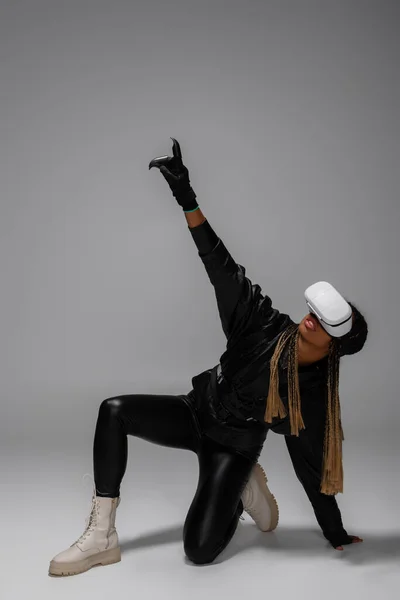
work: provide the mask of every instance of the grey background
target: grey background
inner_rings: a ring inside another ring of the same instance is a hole
[[[130,457],[124,487],[132,496],[119,510],[125,530],[132,538],[154,526],[156,534],[125,548],[141,550],[117,566],[60,582],[45,578],[49,559],[78,538],[91,489],[81,490],[80,476],[91,469],[91,448],[98,407],[102,399],[122,393],[187,393],[192,376],[216,364],[225,347],[214,295],[182,214],[160,173],[147,167],[152,157],[171,153],[171,135],[179,140],[202,211],[235,258],[272,299],[275,306],[299,321],[307,312],[303,295],[305,287],[321,279],[329,281],[364,312],[371,331],[363,353],[342,359],[340,387],[345,437],[345,493],[340,499],[345,525],[351,534],[370,532],[370,543],[347,549],[345,558],[332,555],[321,539],[309,504],[294,475],[282,439],[270,434],[261,457],[281,506],[281,523],[266,559],[253,528],[236,534],[242,550],[262,553],[245,567],[265,584],[265,569],[273,568],[272,591],[289,564],[298,581],[308,572],[300,564],[308,547],[314,563],[325,553],[320,575],[327,569],[353,586],[360,575],[345,569],[347,559],[369,566],[359,581],[367,598],[385,582],[387,598],[394,589],[394,572],[385,567],[372,578],[370,566],[399,557],[398,468],[400,407],[398,394],[399,216],[399,5],[393,1],[129,1],[0,1],[1,251],[1,492],[8,514],[8,546],[2,550],[10,572],[17,567],[14,554],[27,536],[21,559],[30,573],[29,587],[51,595],[84,590],[84,582],[98,581],[100,586],[140,586],[142,597],[153,597],[160,584],[166,597],[185,595],[195,579],[194,598],[212,584],[216,593],[232,581],[231,597],[240,597],[247,589],[232,559],[205,575],[183,564],[180,527],[197,483],[197,464],[194,456],[129,438]],[[18,597],[28,581],[7,579],[7,598]],[[150,573],[158,568],[159,585]],[[173,556],[165,543],[175,542]]]

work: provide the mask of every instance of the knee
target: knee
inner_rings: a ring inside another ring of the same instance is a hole
[[[104,415],[110,416],[114,416],[118,415],[122,405],[122,401],[120,397],[113,397],[105,399],[101,402],[99,408],[99,414]]]
[[[195,564],[202,565],[213,563],[219,552],[215,550],[215,546],[211,540],[207,540],[201,541],[192,537],[187,537],[184,541],[184,548],[185,554],[188,559]]]

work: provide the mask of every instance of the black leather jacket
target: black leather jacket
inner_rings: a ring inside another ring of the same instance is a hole
[[[198,249],[199,254],[215,292],[220,319],[227,341],[226,349],[220,358],[220,364],[197,375],[192,378],[193,393],[203,408],[207,403],[207,411],[213,414],[208,433],[224,443],[240,448],[261,448],[269,429],[284,436],[294,469],[313,507],[315,515],[324,535],[334,547],[347,542],[348,538],[335,497],[320,493],[327,389],[326,383],[325,360],[307,367],[299,367],[299,378],[302,412],[305,427],[298,436],[290,435],[289,417],[274,420],[272,424],[265,423],[264,418],[270,373],[270,361],[281,333],[293,322],[289,316],[273,308],[271,298],[263,294],[259,285],[251,282],[246,276],[246,269],[235,261],[220,238],[215,233],[207,220],[202,225],[189,229]],[[287,409],[287,349],[281,356],[279,367],[279,389],[281,398]]]

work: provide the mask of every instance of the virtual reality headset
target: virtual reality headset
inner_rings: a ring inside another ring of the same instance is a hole
[[[310,312],[316,317],[323,328],[331,336],[337,338],[341,337],[349,333],[352,327],[352,308],[339,292],[328,282],[320,281],[307,288],[305,292],[305,299]]]

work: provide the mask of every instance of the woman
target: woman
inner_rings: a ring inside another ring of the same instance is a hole
[[[115,524],[116,510],[120,502],[120,485],[127,465],[127,435],[133,435],[160,445],[189,450],[197,454],[199,462],[199,478],[197,490],[187,515],[183,533],[185,554],[193,563],[201,564],[212,563],[231,540],[243,511],[249,513],[262,531],[274,530],[278,522],[278,506],[268,488],[265,473],[257,462],[269,429],[284,436],[295,471],[309,498],[322,532],[334,548],[343,551],[343,545],[363,541],[344,530],[335,494],[344,491],[341,446],[343,435],[341,424],[339,398],[339,361],[342,356],[360,351],[364,345],[368,331],[366,321],[353,304],[349,304],[350,331],[340,338],[330,336],[314,314],[309,314],[298,324],[272,306],[272,300],[245,276],[245,268],[236,263],[199,208],[177,140],[173,141],[173,156],[154,159],[149,166],[159,168],[184,212],[190,231],[215,292],[222,327],[227,339],[227,345],[218,365],[192,378],[193,389],[186,395],[126,395],[104,399],[100,405],[93,444],[94,486],[91,512],[84,532],[76,542],[52,559],[49,570],[51,575],[71,575],[86,571],[96,564],[111,564],[120,560],[120,549]]]

